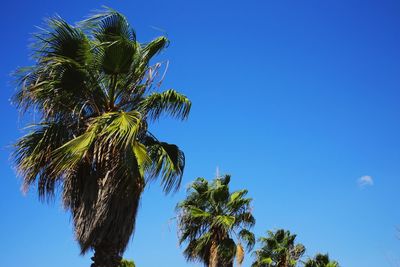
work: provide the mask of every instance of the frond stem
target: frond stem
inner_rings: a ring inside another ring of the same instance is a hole
[[[116,82],[118,81],[117,76],[119,75],[115,74],[111,76],[111,82],[109,94],[109,109],[112,110],[113,110],[115,106],[114,107],[115,101],[115,94],[117,86],[118,83]]]

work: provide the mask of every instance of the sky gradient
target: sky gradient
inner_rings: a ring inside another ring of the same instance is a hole
[[[174,210],[176,203],[184,198],[187,185],[198,176],[213,178],[218,165],[220,172],[232,174],[232,189],[247,188],[253,200],[254,214],[257,220],[254,230],[257,236],[265,234],[266,230],[284,228],[296,233],[299,241],[305,245],[310,256],[318,252],[328,253],[345,267],[400,267],[400,242],[396,228],[400,223],[399,201],[400,183],[400,4],[399,0],[255,1],[78,1],[2,1],[3,13],[0,19],[4,35],[0,44],[1,61],[0,68],[0,105],[3,123],[0,139],[0,207],[1,211],[0,230],[0,266],[59,267],[88,267],[91,255],[80,256],[78,246],[74,241],[70,215],[64,212],[60,202],[40,203],[33,189],[25,196],[20,192],[21,181],[17,178],[10,159],[11,144],[23,133],[24,123],[9,100],[15,90],[10,73],[18,67],[31,64],[28,45],[36,26],[43,26],[43,18],[57,14],[71,23],[81,20],[93,10],[107,5],[125,14],[136,30],[139,41],[145,42],[165,33],[172,43],[157,59],[170,62],[163,89],[173,88],[187,95],[194,102],[189,121],[182,122],[166,119],[150,127],[159,138],[179,145],[185,151],[187,163],[181,190],[174,195],[164,196],[158,184],[154,183],[144,193],[134,236],[125,254],[125,258],[134,259],[138,267],[171,266],[201,266],[186,263],[177,242],[176,225]],[[243,267],[250,267],[251,261],[248,255]]]

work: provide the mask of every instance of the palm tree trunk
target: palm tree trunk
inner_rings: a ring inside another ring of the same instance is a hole
[[[93,262],[91,266],[92,267],[116,267],[120,266],[122,258],[120,254],[118,249],[117,249],[112,246],[103,245],[99,246],[96,246],[94,250],[95,250],[94,256],[91,258]]]
[[[210,252],[209,267],[219,267],[218,264],[218,251],[217,244],[215,240],[213,240],[211,244]]]
[[[286,257],[288,256],[284,255],[281,259],[277,266],[278,267],[288,267],[288,262]]]

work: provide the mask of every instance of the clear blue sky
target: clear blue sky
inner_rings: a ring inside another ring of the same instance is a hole
[[[163,33],[157,28],[164,29],[171,41],[170,47],[158,58],[171,60],[168,75],[164,83],[165,89],[172,87],[188,95],[194,103],[190,119],[184,123],[168,120],[152,126],[160,138],[180,145],[187,155],[187,166],[181,191],[173,196],[164,197],[156,183],[144,193],[135,236],[124,256],[135,259],[139,267],[168,266],[198,266],[185,263],[177,239],[174,217],[174,205],[184,197],[187,184],[198,176],[213,178],[216,167],[233,176],[232,187],[236,189],[247,188],[254,199],[254,211],[257,221],[255,232],[259,237],[268,229],[286,228],[296,233],[311,255],[318,251],[327,252],[345,267],[394,267],[400,260],[400,241],[397,237],[396,226],[400,225],[399,197],[400,183],[400,2],[396,0],[326,0],[288,1],[284,0],[242,1],[75,1],[2,1],[0,56],[0,105],[3,123],[0,139],[0,175],[0,218],[0,266],[33,267],[88,267],[91,255],[79,256],[78,246],[74,242],[70,216],[64,212],[59,201],[47,205],[38,202],[34,190],[24,197],[19,190],[20,184],[10,164],[9,145],[20,135],[23,126],[14,107],[10,106],[9,99],[14,90],[10,74],[16,67],[30,64],[28,42],[35,25],[41,25],[43,18],[57,13],[70,22],[76,22],[103,4],[123,12],[135,27],[140,41],[147,41]],[[363,176],[372,176],[373,185],[358,186],[358,180]],[[243,267],[250,266],[249,256]]]

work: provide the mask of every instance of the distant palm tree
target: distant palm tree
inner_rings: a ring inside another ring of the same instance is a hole
[[[309,259],[304,263],[304,267],[339,267],[339,263],[335,261],[331,261],[329,258],[328,254],[317,254],[314,258],[310,259]]]
[[[258,242],[261,242],[262,247],[254,252],[255,260],[251,267],[295,267],[299,260],[303,255],[305,251],[305,247],[301,244],[295,244],[296,235],[292,235],[290,231],[286,231],[281,229],[274,232],[268,230],[268,236],[260,238]]]
[[[92,267],[115,267],[120,264],[122,255],[133,231],[140,199],[147,182],[160,176],[164,191],[169,192],[179,187],[185,164],[183,152],[175,145],[160,141],[149,131],[148,124],[166,114],[181,119],[187,118],[191,105],[189,99],[172,89],[159,93],[155,91],[155,78],[161,64],[150,65],[150,60],[169,43],[164,36],[145,44],[139,43],[133,30],[124,16],[115,11],[108,9],[74,26],[57,17],[47,20],[48,27],[35,36],[33,56],[36,65],[18,70],[19,88],[14,98],[20,110],[39,111],[40,121],[32,126],[30,133],[20,139],[15,146],[15,157],[17,168],[24,181],[25,187],[36,184],[40,198],[45,199],[54,195],[56,188],[61,185],[63,205],[72,213],[76,238],[83,254],[92,248],[95,252]]]
[[[178,204],[178,225],[180,233],[179,244],[186,243],[187,245],[184,253],[188,261],[199,261],[210,267],[226,267],[233,266],[235,255],[239,265],[241,265],[244,258],[244,252],[243,243],[250,251],[254,245],[255,241],[254,233],[250,232],[250,228],[255,224],[255,220],[252,214],[250,206],[251,198],[246,198],[247,190],[243,190],[232,192],[229,189],[230,175],[216,178],[211,184],[205,178],[197,178],[193,184],[189,187],[187,198]]]

